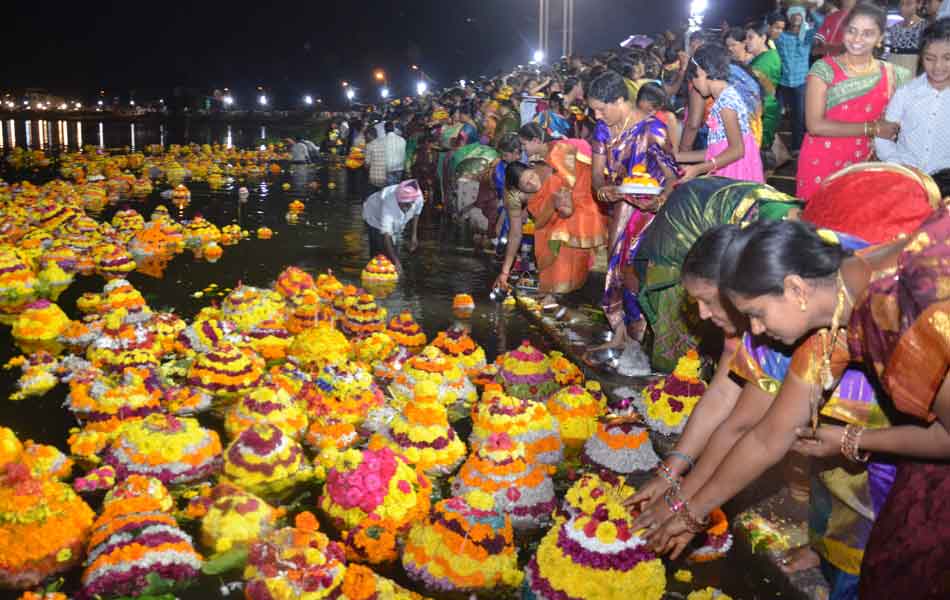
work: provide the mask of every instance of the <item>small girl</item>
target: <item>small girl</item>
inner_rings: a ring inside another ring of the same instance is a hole
[[[723,45],[705,44],[697,50],[689,66],[688,76],[694,88],[704,97],[715,99],[706,123],[709,129],[707,150],[679,152],[675,156],[678,162],[696,163],[686,167],[680,182],[706,174],[713,174],[740,180],[765,183],[759,147],[752,128],[752,119],[758,118],[756,107],[750,107],[751,102],[730,81],[731,64],[729,51]]]
[[[638,108],[647,115],[654,115],[666,126],[673,148],[679,148],[682,131],[679,123],[674,113],[669,110],[667,95],[661,84],[655,81],[649,81],[641,84],[636,100]]]

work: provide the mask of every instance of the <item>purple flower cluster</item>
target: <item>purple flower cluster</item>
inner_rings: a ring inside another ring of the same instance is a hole
[[[577,563],[595,569],[615,569],[621,571],[628,571],[641,562],[652,560],[657,557],[647,549],[646,545],[642,545],[635,548],[630,548],[614,554],[604,554],[593,552],[585,548],[579,543],[569,537],[563,526],[558,533],[557,546],[567,556]]]

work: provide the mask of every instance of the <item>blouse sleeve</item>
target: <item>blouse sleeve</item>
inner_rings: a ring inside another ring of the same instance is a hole
[[[504,204],[510,221],[513,222],[522,218],[522,203],[520,194],[511,191],[506,192]]]
[[[770,395],[776,395],[781,387],[781,381],[767,374],[762,367],[761,361],[754,355],[754,351],[750,347],[750,337],[745,333],[730,363],[730,372],[745,381],[757,387]]]
[[[823,388],[822,375],[824,361],[830,341],[828,332],[823,330],[812,335],[798,346],[794,352],[788,370],[807,383]],[[847,342],[847,335],[843,332],[839,332],[830,360],[831,374],[833,379],[837,382],[845,371],[850,361],[850,354]]]
[[[601,120],[597,120],[592,137],[591,142],[592,151],[594,154],[605,155],[608,141],[609,143],[610,135],[608,126]]]
[[[831,85],[834,79],[834,71],[830,64],[825,60],[820,60],[815,62],[809,71],[809,76],[815,76],[826,84]]]

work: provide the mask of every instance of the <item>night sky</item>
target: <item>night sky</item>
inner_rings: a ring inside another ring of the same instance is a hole
[[[408,0],[403,2],[318,0],[279,3],[235,0],[228,2],[119,2],[75,0],[71,2],[20,0],[3,10],[5,58],[0,85],[4,88],[41,87],[56,93],[87,94],[100,87],[121,96],[134,89],[138,98],[163,93],[174,86],[231,88],[240,103],[242,91],[246,98],[258,84],[266,86],[276,96],[308,93],[329,98],[341,94],[341,80],[354,81],[364,98],[379,93],[371,79],[373,68],[384,68],[394,93],[405,94],[413,89],[409,65],[416,63],[443,86],[453,79],[472,78],[528,61],[537,44],[537,2],[533,0]],[[688,10],[688,0],[575,0],[575,47],[582,55],[613,47],[631,33],[657,31],[682,23]],[[767,10],[767,0],[730,0],[725,6],[710,0],[710,21],[718,23],[723,12],[733,15],[735,23]],[[552,54],[560,54],[560,0],[552,0]]]

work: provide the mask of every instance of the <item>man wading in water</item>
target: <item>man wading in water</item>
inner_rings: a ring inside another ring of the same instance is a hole
[[[411,224],[411,239],[408,252],[413,253],[418,246],[417,233],[418,218],[421,213],[424,202],[423,196],[416,180],[412,179],[398,184],[389,186],[369,196],[363,204],[363,218],[366,224],[369,237],[370,257],[372,258],[380,254],[386,255],[401,275],[403,271],[397,250],[406,226]]]

